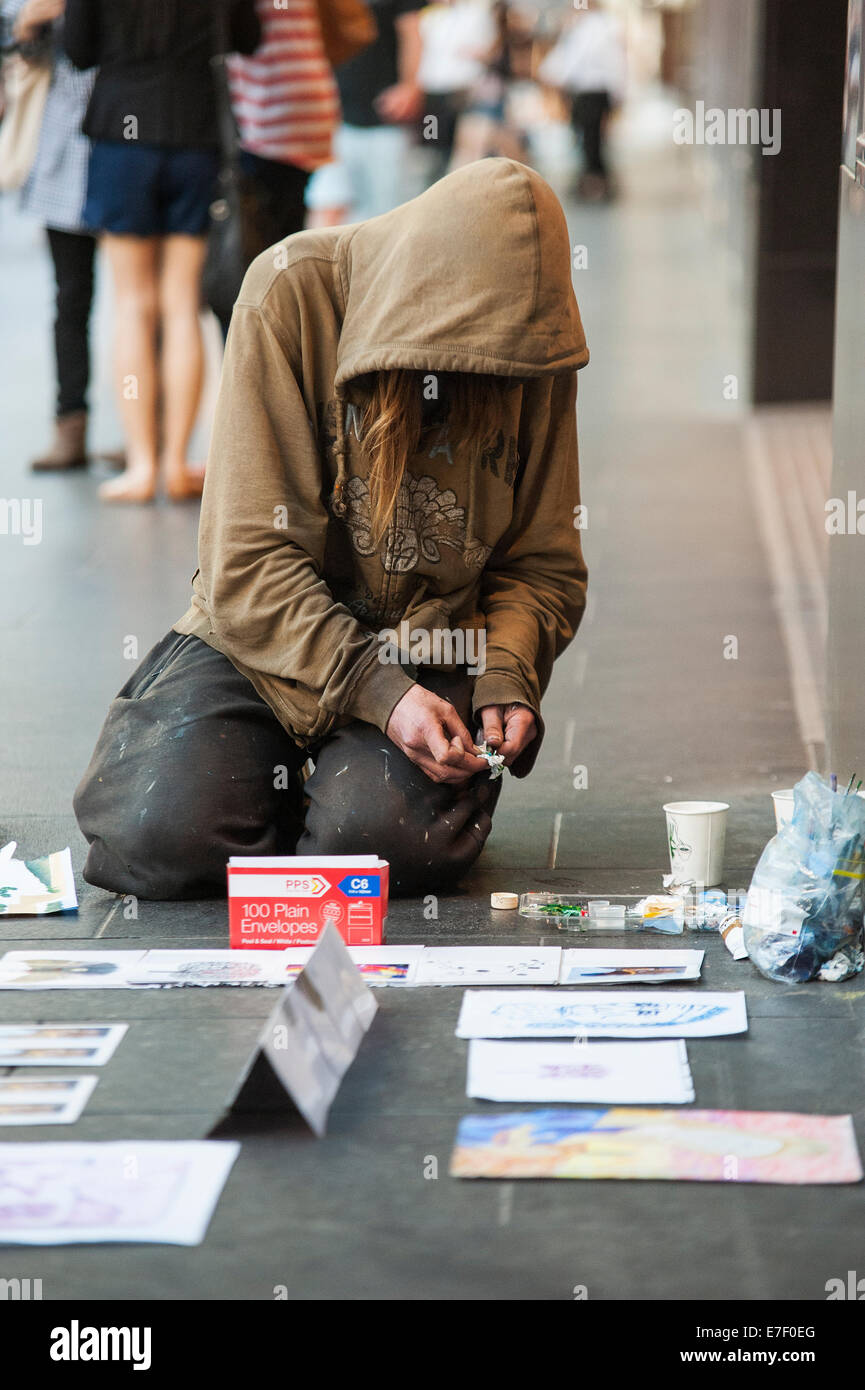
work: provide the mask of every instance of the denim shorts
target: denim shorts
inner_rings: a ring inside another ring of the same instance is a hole
[[[93,141],[90,158],[87,194],[82,220],[85,226],[97,231],[146,237],[179,234],[203,236],[208,228],[210,206],[215,196],[219,159],[217,151],[144,145],[134,141]]]

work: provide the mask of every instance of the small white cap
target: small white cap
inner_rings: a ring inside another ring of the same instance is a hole
[[[519,905],[519,895],[509,892],[492,892],[490,902],[491,907],[495,909],[516,909]]]

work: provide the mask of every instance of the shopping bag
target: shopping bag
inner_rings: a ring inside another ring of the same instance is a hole
[[[14,53],[3,65],[3,82],[6,105],[0,129],[0,191],[14,191],[23,185],[35,160],[52,70],[51,64],[26,61],[20,54]]]

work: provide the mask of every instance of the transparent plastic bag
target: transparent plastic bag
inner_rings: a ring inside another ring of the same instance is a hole
[[[814,979],[841,980],[863,969],[863,897],[865,818],[865,798],[833,792],[826,782],[811,771],[794,788],[794,816],[766,846],[755,870],[742,916],[746,948],[763,975],[779,981],[796,982]]]

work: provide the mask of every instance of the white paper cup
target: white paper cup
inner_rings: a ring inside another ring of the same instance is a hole
[[[782,827],[792,821],[794,809],[794,790],[790,788],[775,791],[771,794],[773,801],[776,827],[776,831],[780,831]]]
[[[665,804],[663,808],[666,814],[671,870],[679,881],[694,880],[710,888],[722,882],[728,804],[714,801],[681,801]]]

